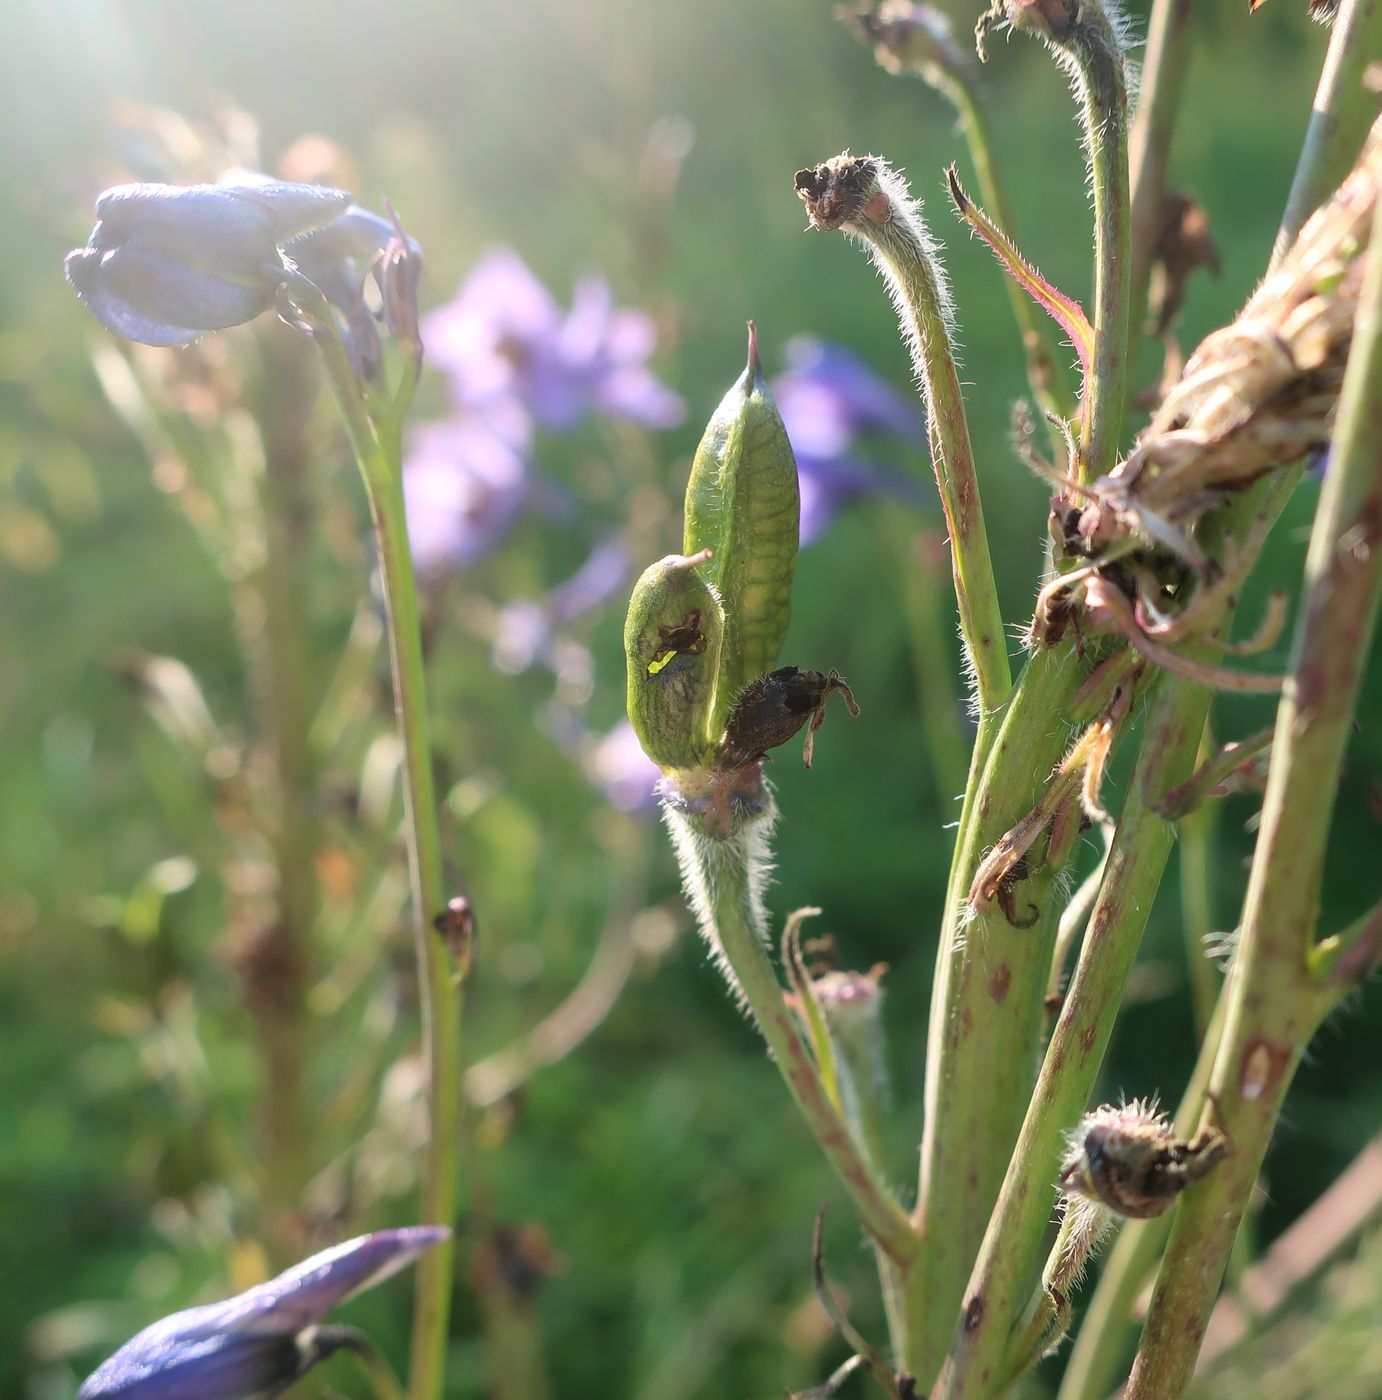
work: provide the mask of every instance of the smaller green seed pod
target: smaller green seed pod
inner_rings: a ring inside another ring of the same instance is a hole
[[[786,637],[799,538],[799,490],[795,458],[778,410],[760,370],[755,326],[749,322],[748,367],[717,408],[697,449],[686,494],[684,548],[687,556],[707,548],[714,553],[704,575],[724,604],[724,635],[713,729],[722,731],[734,696],[753,680],[773,670]]]
[[[709,548],[687,555],[668,555],[647,568],[633,588],[624,631],[628,683],[627,711],[644,751],[664,770],[688,769],[703,764],[719,733],[711,730],[725,619],[716,595],[698,569],[712,559]]]

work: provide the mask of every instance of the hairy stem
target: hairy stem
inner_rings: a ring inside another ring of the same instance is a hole
[[[1227,1022],[1210,1081],[1218,1119],[1233,1145],[1232,1156],[1182,1200],[1160,1272],[1141,1346],[1127,1389],[1130,1400],[1179,1395],[1188,1380],[1231,1248],[1293,1073],[1319,1021],[1344,990],[1333,978],[1321,981],[1311,963],[1325,851],[1338,778],[1382,594],[1382,240],[1382,220],[1375,217],[1354,339],[1343,386],[1331,460],[1306,560],[1306,595],[1297,630],[1290,680],[1278,711],[1274,753],[1228,996]]]
[[[709,836],[696,813],[667,802],[663,810],[680,862],[688,897],[711,947],[721,956],[804,1119],[849,1196],[865,1228],[886,1256],[906,1267],[916,1254],[917,1240],[908,1217],[858,1144],[827,1094],[806,1044],[802,1041],[765,947],[765,918],[760,897],[768,835],[775,813],[767,809],[730,837]],[[763,788],[758,800],[771,802]]]
[[[951,542],[953,572],[960,622],[981,715],[991,714],[1011,694],[1012,682],[964,402],[950,338],[951,307],[947,283],[930,234],[904,180],[879,159],[842,157],[797,174],[796,187],[816,228],[841,230],[863,243],[888,286],[924,394],[933,467]]]

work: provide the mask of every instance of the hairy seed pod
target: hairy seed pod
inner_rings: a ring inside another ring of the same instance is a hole
[[[715,411],[697,450],[686,494],[684,551],[688,556],[709,549],[714,557],[701,571],[724,604],[724,632],[713,726],[717,735],[722,729],[734,696],[750,682],[773,669],[786,636],[799,536],[799,492],[795,459],[781,418],[760,371],[755,329],[750,322],[748,367]]]
[[[668,555],[645,570],[633,588],[624,633],[628,677],[627,704],[629,718],[646,753],[663,769],[685,769],[702,764],[719,730],[711,730],[725,619],[716,594],[700,573],[712,559],[710,549],[686,555]]]

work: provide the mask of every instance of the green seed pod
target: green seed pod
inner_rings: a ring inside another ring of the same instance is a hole
[[[790,620],[790,595],[798,551],[800,501],[795,459],[779,412],[760,371],[755,326],[750,322],[747,370],[725,396],[710,421],[696,453],[686,495],[684,548],[687,556],[709,548],[713,558],[703,569],[705,577],[724,604],[724,632],[712,727],[715,735],[722,731],[734,696],[754,679],[774,669]]]
[[[668,555],[645,570],[633,588],[624,633],[628,677],[627,704],[629,718],[646,753],[664,770],[688,769],[703,764],[719,732],[711,729],[724,629],[723,613],[715,594],[700,573],[712,556],[708,549],[685,556]]]

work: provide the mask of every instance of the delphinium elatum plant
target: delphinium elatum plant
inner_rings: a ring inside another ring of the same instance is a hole
[[[1166,187],[1193,6],[1155,0],[1141,85],[1129,57],[1129,29],[1109,0],[999,0],[977,23],[977,61],[929,5],[887,0],[845,16],[890,73],[919,77],[956,107],[973,193],[956,163],[933,181],[959,223],[990,249],[1007,284],[1034,403],[1013,408],[1012,454],[1049,489],[1044,571],[1021,618],[1001,611],[956,349],[960,323],[937,242],[910,183],[884,155],[831,155],[793,177],[811,231],[860,245],[888,292],[921,397],[912,405],[838,348],[794,341],[774,397],[759,357],[772,329],[748,324],[746,365],[710,418],[689,473],[681,534],[634,582],[624,629],[628,723],[598,745],[617,806],[643,806],[654,784],[695,921],[850,1204],[875,1259],[888,1335],[863,1336],[829,1284],[817,1222],[813,1282],[849,1353],[810,1397],[871,1385],[892,1399],[987,1400],[1011,1393],[1073,1332],[1062,1400],[1185,1395],[1274,1126],[1314,1032],[1382,960],[1382,902],[1342,929],[1318,928],[1322,872],[1338,780],[1382,595],[1382,136],[1364,70],[1382,55],[1382,6],[1340,0],[1314,113],[1270,266],[1238,316],[1180,360],[1171,331],[1193,270],[1216,259],[1200,208]],[[99,197],[91,240],[67,258],[67,280],[101,323],[128,341],[179,348],[272,311],[316,349],[367,490],[391,661],[427,1084],[415,1224],[349,1240],[225,1301],[174,1314],[137,1334],[87,1379],[83,1400],[273,1396],[336,1351],[354,1354],[383,1400],[406,1393],[364,1333],[322,1319],[338,1302],[417,1260],[409,1397],[439,1400],[448,1364],[457,1183],[467,1167],[461,1101],[492,1102],[512,1080],[504,1065],[462,1067],[461,1014],[475,925],[444,864],[427,701],[425,586],[480,555],[536,497],[526,458],[536,431],[563,431],[593,410],[651,430],[676,424],[685,406],[647,367],[652,327],[589,278],[564,313],[513,252],[492,251],[448,307],[419,318],[420,248],[397,220],[360,209],[345,191],[238,172],[210,185],[120,185]],[[778,811],[767,767],[797,749],[810,769],[823,721],[841,746],[868,705],[827,656],[784,654],[799,553],[849,498],[883,492],[912,503],[923,485],[861,455],[855,439],[874,432],[928,451],[945,532],[974,726],[945,901],[917,921],[938,950],[929,1019],[891,1029],[926,1044],[921,1113],[888,1093],[881,966],[851,972],[817,956],[798,908],[775,936],[764,900]],[[1200,1057],[1188,1083],[1138,1085],[1139,1098],[1101,1104],[1095,1090],[1151,907],[1179,833],[1192,879],[1205,807],[1250,760],[1266,771],[1260,830],[1224,978],[1196,978]],[[1042,276],[1020,250],[978,67],[1003,31],[1039,40],[1070,79],[1092,194],[1092,294],[1087,308]],[[498,609],[488,630],[501,673],[548,667],[568,698],[588,682],[589,655],[560,634],[625,583],[627,550],[597,538],[582,569],[542,598]],[[1301,586],[1240,629],[1234,610],[1272,527],[1310,464],[1323,473]],[[1272,726],[1222,745],[1207,727],[1215,692],[1256,693],[1277,706]],[[426,340],[449,381],[452,415],[405,433]],[[303,1144],[283,1135],[266,1203],[288,1213],[307,1181]],[[1132,391],[1145,326],[1168,347],[1153,399]],[[266,1003],[257,1014],[272,1062],[293,1065],[292,1022]],[[920,1119],[919,1177],[900,1189],[888,1146]],[[146,664],[140,679],[176,708],[179,676]],[[1283,637],[1294,600],[1293,638],[1284,671],[1253,661]],[[1149,1289],[1130,1372],[1129,1322]],[[1079,866],[1092,829],[1103,851],[1092,871]],[[1089,1264],[1104,1252],[1097,1287],[1080,1297]],[[278,871],[301,869],[289,842]]]

